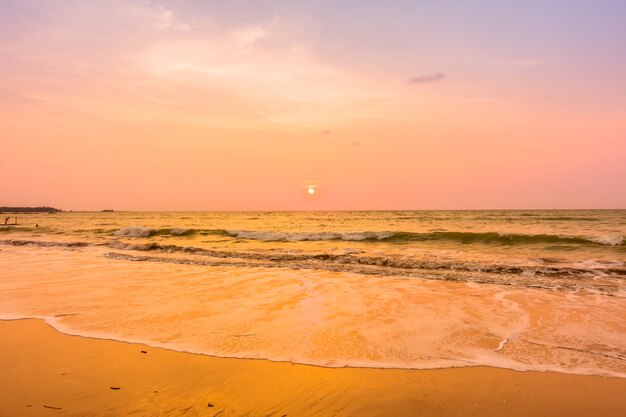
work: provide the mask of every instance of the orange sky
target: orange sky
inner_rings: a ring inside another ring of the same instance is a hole
[[[618,2],[555,2],[541,8],[528,6],[507,7],[494,1],[479,1],[481,8],[469,7],[466,2],[389,2],[385,8],[373,2],[344,2],[340,8],[330,2],[247,2],[139,1],[122,0],[83,2],[11,0],[0,3],[0,178],[0,205],[50,205],[65,209],[194,210],[429,209],[524,208],[626,208],[626,54],[624,50],[626,7]],[[307,194],[309,184],[317,187],[314,195]]]

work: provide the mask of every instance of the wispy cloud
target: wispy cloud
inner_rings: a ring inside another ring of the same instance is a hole
[[[446,76],[445,74],[441,73],[430,73],[432,74],[427,74],[413,77],[408,80],[407,83],[410,84],[427,84],[432,83],[443,80]]]
[[[372,97],[381,95],[367,75],[356,74],[317,56],[309,38],[299,31],[292,20],[275,15],[268,19],[240,22],[223,22],[172,3],[167,8],[157,2],[125,0],[110,0],[106,2],[59,2],[58,6],[47,5],[34,17],[13,23],[0,12],[0,31],[11,36],[0,36],[0,53],[4,59],[0,87],[14,95],[76,106],[82,110],[98,108],[98,114],[124,118],[151,117],[158,111],[160,119],[209,126],[260,124],[267,126],[284,125],[309,127],[334,124],[363,117],[364,109],[371,108]],[[9,101],[0,93],[0,105]],[[130,86],[118,89],[111,86]]]

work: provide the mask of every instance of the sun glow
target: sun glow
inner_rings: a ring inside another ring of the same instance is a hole
[[[310,195],[314,195],[315,193],[315,188],[313,186],[309,186],[308,189],[308,194]]]

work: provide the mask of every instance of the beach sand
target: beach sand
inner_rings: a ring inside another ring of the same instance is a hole
[[[299,416],[574,416],[626,416],[626,379],[562,374],[550,372],[523,372],[485,367],[458,368],[435,370],[405,370],[342,368],[336,369],[259,360],[229,359],[177,352],[135,344],[65,335],[58,332],[41,320],[0,320],[0,417],[61,415],[80,416]]]

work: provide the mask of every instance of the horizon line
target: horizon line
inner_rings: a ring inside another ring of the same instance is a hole
[[[462,208],[457,209],[453,208],[441,209],[404,209],[400,208],[396,209],[197,209],[118,209],[59,209],[54,207],[50,207],[60,211],[54,213],[61,213],[78,212],[85,213],[89,212],[98,213],[102,213],[145,212],[179,212],[183,213],[198,212],[283,212],[382,212],[411,211],[593,211],[598,211],[602,210],[607,211],[613,211],[626,210],[626,207],[622,208],[474,208]],[[24,212],[20,214],[48,213],[43,212]],[[18,206],[21,208],[30,208],[31,206]],[[4,212],[9,213],[10,209]]]

